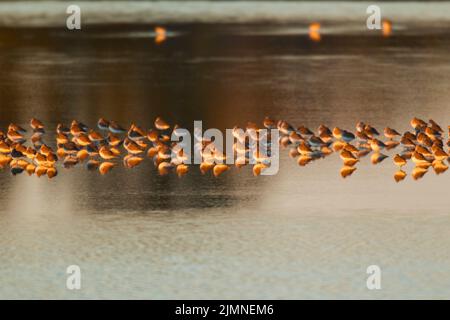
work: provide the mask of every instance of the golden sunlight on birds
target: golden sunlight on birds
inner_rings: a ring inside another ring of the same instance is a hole
[[[246,134],[260,144],[271,146],[276,143],[282,150],[286,148],[289,158],[294,159],[301,168],[337,153],[342,163],[339,175],[343,178],[349,177],[357,171],[357,167],[367,155],[372,165],[381,165],[389,156],[389,150],[401,149],[392,154],[392,163],[397,169],[393,176],[396,182],[403,181],[408,175],[405,168],[410,164],[414,166],[410,176],[416,181],[424,177],[431,167],[436,175],[441,175],[448,170],[450,137],[445,138],[445,131],[433,120],[425,121],[415,117],[409,122],[412,130],[402,133],[390,127],[385,127],[383,131],[384,138],[374,126],[360,121],[356,124],[354,131],[338,127],[330,128],[322,123],[316,130],[303,125],[296,127],[284,120],[276,120],[265,116],[261,128],[255,123],[249,121],[243,129],[235,126],[232,132],[236,142],[233,146],[235,161],[228,163],[229,158],[213,140],[200,137],[193,148],[201,153],[201,162],[198,166],[201,174],[205,175],[210,172],[214,177],[219,177],[233,168],[240,169],[252,163],[252,172],[255,177],[262,175],[265,170],[271,167],[270,157],[256,149],[251,149],[245,138]],[[181,137],[178,125],[172,125],[161,117],[157,117],[148,130],[133,122],[128,128],[121,126],[117,121],[100,118],[97,123],[98,131],[77,120],[73,120],[69,126],[58,124],[54,138],[56,143],[54,147],[44,142],[46,134],[53,134],[46,131],[44,123],[34,117],[29,123],[32,130],[28,131],[18,123],[11,123],[5,132],[0,130],[0,169],[9,168],[12,175],[19,175],[24,172],[28,175],[40,177],[45,175],[50,179],[57,177],[59,162],[64,169],[69,169],[81,164],[89,171],[97,171],[102,175],[106,175],[121,161],[125,168],[132,169],[142,164],[147,157],[151,160],[161,177],[174,173],[180,178],[190,173],[191,158],[180,146],[170,140],[172,136]],[[278,140],[274,140],[267,128],[278,132]]]

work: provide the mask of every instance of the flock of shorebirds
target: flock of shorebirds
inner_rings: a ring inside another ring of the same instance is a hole
[[[370,154],[370,162],[376,166],[390,156],[381,153],[385,150],[391,150],[401,147],[402,151],[393,156],[393,162],[399,169],[393,174],[396,182],[404,180],[407,174],[403,169],[410,159],[414,164],[414,168],[411,173],[414,180],[422,178],[428,171],[431,166],[437,175],[444,173],[448,168],[446,161],[450,163],[450,158],[445,149],[450,147],[450,126],[448,126],[448,138],[445,142],[444,131],[436,122],[431,119],[427,122],[418,118],[414,118],[409,122],[413,130],[400,134],[397,130],[387,127],[383,130],[384,140],[382,140],[380,132],[372,126],[363,122],[357,122],[355,133],[335,127],[332,131],[322,124],[317,130],[317,134],[305,127],[300,127],[295,130],[288,124],[283,122],[277,125],[283,127],[280,131],[283,135],[280,141],[283,146],[293,145],[289,152],[290,156],[297,159],[299,165],[304,166],[312,161],[326,157],[334,152],[338,152],[343,164],[340,173],[343,178],[350,176],[356,171],[356,164]]]
[[[126,129],[115,122],[100,118],[97,124],[98,129],[93,129],[74,119],[69,127],[58,123],[56,130],[56,151],[48,144],[44,143],[45,125],[36,118],[30,120],[31,133],[19,125],[11,123],[6,132],[0,131],[0,169],[9,168],[11,173],[15,175],[25,172],[29,175],[46,176],[51,179],[58,174],[57,163],[61,163],[65,169],[84,163],[89,171],[98,171],[103,175],[108,173],[121,159],[125,168],[132,168],[139,165],[147,155],[152,160],[160,175],[166,175],[174,171],[180,177],[189,172],[190,165],[186,164],[187,155],[171,138],[178,126],[171,126],[159,116],[148,131],[134,124]],[[235,126],[232,133],[240,144],[235,143],[234,150],[244,154],[244,162],[235,163],[236,168],[251,164],[254,176],[260,175],[262,170],[270,165],[270,158],[249,147],[248,142],[242,132],[246,129],[253,133],[254,139],[261,141],[263,134],[268,147],[272,144],[270,130],[261,129],[278,129],[278,142],[280,147],[289,149],[289,156],[297,160],[299,166],[305,166],[314,161],[325,158],[333,153],[338,153],[343,163],[340,173],[343,179],[353,174],[362,158],[370,154],[371,163],[377,165],[389,157],[382,152],[400,147],[401,151],[393,156],[393,162],[398,168],[393,177],[398,182],[404,180],[407,174],[403,169],[410,159],[415,165],[411,175],[415,180],[422,178],[431,168],[438,174],[445,172],[450,161],[448,150],[450,146],[450,126],[448,126],[448,136],[446,141],[444,130],[433,120],[425,121],[414,117],[410,122],[412,129],[401,134],[394,129],[386,127],[383,132],[384,140],[378,130],[369,124],[359,122],[354,133],[337,127],[331,129],[322,124],[314,131],[304,126],[295,127],[283,120],[277,121],[266,117],[261,128],[254,123],[249,122],[243,130]],[[226,163],[226,155],[214,145],[214,140],[200,139],[195,147],[201,153],[202,161],[198,166],[203,175],[210,171],[216,177],[230,169],[232,165]]]

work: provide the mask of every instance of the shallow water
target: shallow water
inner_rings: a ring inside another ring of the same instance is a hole
[[[284,151],[279,172],[276,176],[253,177],[250,169],[233,170],[216,179],[193,171],[183,178],[157,176],[149,160],[131,171],[118,167],[105,177],[90,173],[80,167],[61,171],[58,177],[50,181],[0,172],[0,257],[0,298],[183,298],[187,299],[242,298],[450,298],[450,221],[448,193],[449,173],[436,177],[432,171],[417,183],[410,178],[397,185],[393,179],[394,167],[390,158],[375,167],[365,158],[353,176],[344,181],[339,175],[340,161],[336,155],[301,168]],[[367,121],[380,128],[388,126],[404,131],[413,116],[436,119],[443,127],[450,123],[450,36],[444,29],[432,35],[412,30],[386,38],[356,34],[328,34],[318,43],[312,42],[303,34],[292,33],[292,26],[230,26],[176,25],[168,28],[174,33],[162,44],[155,44],[149,31],[137,26],[124,30],[116,27],[90,28],[81,33],[69,33],[51,29],[0,30],[0,124],[3,129],[12,121],[25,125],[32,116],[38,117],[50,127],[76,118],[92,126],[100,116],[114,119],[125,125],[133,121],[147,128],[158,114],[187,128],[196,120],[202,120],[205,127],[229,128],[251,121],[261,121],[266,115],[313,127],[321,123],[352,129],[358,120]],[[369,291],[366,287],[366,267],[374,263],[382,268],[382,291]],[[78,264],[82,271],[82,291],[66,290],[66,266]]]

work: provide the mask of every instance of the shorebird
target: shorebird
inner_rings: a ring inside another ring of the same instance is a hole
[[[123,162],[125,167],[128,168],[133,168],[140,164],[143,160],[143,158],[132,155],[128,155],[124,157]]]
[[[355,135],[352,133],[348,131],[344,130],[341,135],[341,139],[347,143],[349,143],[355,139]]]
[[[171,126],[159,116],[155,121],[155,129],[146,131],[133,123],[129,128],[125,129],[114,122],[102,118],[96,123],[100,130],[108,131],[107,137],[100,134],[77,120],[73,120],[69,128],[60,123],[56,128],[56,154],[44,138],[44,124],[35,118],[30,120],[30,125],[33,130],[30,139],[31,145],[27,145],[26,130],[14,123],[10,124],[6,133],[0,130],[0,168],[10,167],[12,175],[20,174],[25,171],[28,175],[47,176],[51,179],[57,175],[56,165],[59,157],[64,168],[70,168],[84,161],[88,170],[99,170],[101,174],[107,174],[115,164],[125,148],[126,154],[122,157],[123,165],[127,168],[132,168],[140,164],[144,159],[139,155],[145,152],[157,167],[161,176],[174,172],[180,177],[189,172],[188,155],[175,143],[171,141],[171,134],[179,138],[183,133],[178,134],[178,125]],[[231,131],[237,140],[233,145],[233,150],[239,154],[242,161],[234,164],[238,169],[251,162],[253,174],[257,176],[271,164],[270,151],[266,154],[251,149],[248,136],[267,148],[271,148],[275,143],[289,148],[289,156],[296,159],[299,165],[303,166],[337,152],[345,165],[341,170],[342,177],[348,177],[356,170],[355,166],[361,158],[374,151],[371,157],[371,162],[376,165],[388,157],[380,153],[381,149],[392,150],[400,144],[403,150],[396,154],[392,160],[399,169],[394,176],[397,182],[405,178],[407,173],[400,169],[407,164],[409,158],[417,165],[412,174],[413,179],[420,179],[431,165],[437,174],[441,174],[448,169],[446,162],[450,160],[445,148],[450,145],[450,139],[444,140],[442,128],[431,118],[428,123],[416,117],[410,121],[415,133],[407,131],[402,134],[388,127],[384,128],[384,136],[389,140],[383,141],[374,137],[380,135],[375,128],[362,122],[357,123],[355,133],[335,127],[332,131],[322,123],[318,128],[316,136],[307,126],[301,125],[296,129],[285,120],[274,121],[266,116],[262,124],[267,129],[277,128],[280,134],[279,141],[273,141],[270,133],[259,127],[256,123],[248,122],[242,131],[237,126]],[[231,168],[226,164],[227,156],[217,148],[212,140],[204,139],[202,133],[197,130],[193,134],[198,138],[194,145],[194,150],[202,155],[203,161],[200,165],[200,170],[203,174],[211,170],[214,176],[219,176]],[[394,140],[396,136],[401,137],[399,142]],[[108,160],[102,163],[96,159]],[[349,143],[356,139],[355,145]]]
[[[432,128],[433,130],[438,132],[442,134],[445,132],[443,130],[434,120],[430,119],[429,118],[429,122],[431,126],[431,130]]]
[[[39,120],[35,118],[32,118],[30,121],[30,125],[32,129],[36,132],[37,131],[43,132],[44,128],[44,127],[43,123]]]
[[[283,120],[279,120],[277,124],[277,127],[281,134],[285,135],[289,135],[292,131],[295,131],[294,127],[287,122]]]
[[[171,169],[173,168],[173,164],[172,164],[168,162],[160,162],[158,166],[158,171],[161,176],[168,175]]]
[[[395,171],[394,178],[396,182],[400,182],[400,181],[404,180],[407,175],[403,170],[398,170],[396,173]]]
[[[91,142],[99,142],[104,140],[104,137],[102,135],[95,131],[91,129],[89,132],[88,137]]]
[[[427,169],[419,167],[415,167],[412,172],[411,174],[414,180],[418,180],[422,178],[428,171]]]
[[[343,178],[345,178],[353,174],[354,170],[355,172],[357,168],[355,167],[349,166],[345,166],[341,168],[340,173]]]
[[[415,163],[416,167],[425,168],[429,168],[427,167],[431,166],[431,162],[425,158],[422,154],[416,151],[414,151],[412,155],[411,160]]]
[[[371,163],[375,165],[380,163],[389,156],[377,152],[373,154],[372,153],[371,159]]]
[[[356,124],[356,132],[363,133],[365,129],[366,124],[364,122],[360,121]]]
[[[404,135],[401,139],[400,143],[406,148],[411,149],[415,149],[416,143],[415,145],[414,141],[409,138],[405,136]]]
[[[31,163],[27,165],[25,169],[25,170],[29,176],[33,175],[35,173],[36,167],[33,163]]]
[[[343,161],[352,160],[350,161],[357,160],[358,160],[353,154],[352,152],[344,148],[340,153],[340,156]]]
[[[7,132],[7,136],[12,142],[21,143],[25,142],[25,139],[21,131],[10,128],[9,128]]]
[[[323,125],[320,125],[318,129],[318,133],[319,137],[320,138],[326,143],[330,142],[333,140],[333,136],[331,130],[327,127]]]
[[[164,120],[160,117],[157,117],[154,123],[156,129],[163,131],[166,130],[170,129],[170,125]]]
[[[64,125],[60,123],[57,126],[56,130],[58,134],[60,134],[69,135],[70,133],[70,128],[69,128]]]
[[[109,160],[116,158],[116,156],[111,150],[111,149],[105,146],[104,146],[100,148],[99,153],[99,154],[102,159]]]
[[[132,124],[128,132],[128,138],[134,141],[140,141],[144,139],[147,135],[142,128],[139,127],[134,124]]]
[[[305,140],[300,134],[294,131],[292,131],[289,135],[289,142],[290,140],[291,144],[298,145],[300,142]]]
[[[71,155],[69,155],[65,157],[63,161],[63,167],[67,169],[75,166],[79,163],[79,159],[75,156]]]
[[[307,141],[310,146],[315,148],[319,148],[325,146],[327,146],[331,143],[328,143],[324,142],[321,138],[314,135],[312,135]]]
[[[121,126],[120,125],[113,121],[112,120],[109,124],[108,128],[110,132],[117,134],[121,134],[126,132],[126,130]]]
[[[431,151],[433,151],[434,158],[439,161],[443,161],[449,158],[449,156],[443,149],[438,147],[439,148],[435,148]]]
[[[387,148],[386,147],[385,143],[375,138],[373,138],[369,141],[370,145],[370,146],[373,151],[378,152],[385,148]]]
[[[305,136],[312,136],[314,134],[310,129],[303,125],[302,125],[298,127],[297,128],[296,133],[297,131],[300,135]]]
[[[392,129],[388,127],[387,126],[384,130],[384,134],[387,138],[392,140],[393,139],[397,136],[400,136],[400,132],[399,134],[395,129]]]
[[[135,155],[143,153],[145,151],[134,141],[130,140],[127,138],[126,138],[123,144],[124,148],[126,149],[128,153]]]
[[[10,123],[8,127],[8,130],[6,131],[12,131],[20,134],[24,134],[28,131],[27,130],[18,125],[14,123]]]
[[[392,22],[388,20],[384,19],[382,22],[382,35],[385,37],[389,37],[392,33]]]
[[[264,169],[268,166],[262,163],[258,163],[254,165],[252,171],[253,171],[253,175],[255,176],[259,176]]]
[[[341,140],[342,136],[342,134],[343,130],[338,127],[335,127],[334,129],[333,127],[332,134],[335,139]]]
[[[114,163],[110,162],[104,162],[99,165],[99,171],[101,175],[106,175],[115,165]]]
[[[275,129],[276,127],[276,121],[268,117],[265,117],[263,122],[263,126],[267,129]]]
[[[313,151],[309,145],[304,141],[302,141],[297,148],[298,152],[302,155],[310,155]]]
[[[443,161],[439,160],[435,160],[432,162],[432,166],[434,170],[437,175],[444,173],[446,170],[447,172],[448,167]]]
[[[379,132],[376,129],[370,125],[366,124],[364,128],[364,133],[370,138],[374,138],[375,136],[379,136]]]
[[[44,166],[37,166],[35,169],[35,175],[38,177],[40,177],[47,174],[47,172],[48,168]]]
[[[416,130],[416,132],[421,130],[428,125],[427,124],[425,121],[415,117],[410,121],[410,125]]]

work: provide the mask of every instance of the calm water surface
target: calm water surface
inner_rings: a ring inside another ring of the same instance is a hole
[[[217,179],[193,171],[184,178],[158,176],[149,160],[133,170],[117,168],[104,178],[81,167],[63,171],[53,180],[24,176],[13,177],[7,172],[0,172],[0,298],[178,298],[191,299],[240,298],[450,298],[450,228],[449,173],[439,176],[429,173],[417,183],[409,179],[398,185],[392,178],[395,169],[390,159],[375,167],[365,158],[351,178],[344,180],[339,177],[340,161],[336,155],[301,168],[283,152],[279,174],[272,176],[254,178],[249,168],[234,169]],[[158,45],[153,42],[152,32],[139,27],[117,28],[88,28],[81,33],[69,33],[51,29],[0,30],[0,124],[3,129],[12,121],[25,125],[32,116],[40,117],[50,127],[77,119],[94,126],[99,117],[113,118],[126,125],[133,121],[147,128],[158,114],[187,128],[196,120],[203,120],[204,126],[223,129],[263,119],[266,115],[313,127],[322,123],[352,129],[357,121],[363,120],[381,128],[388,125],[405,131],[412,116],[436,119],[445,127],[450,123],[450,40],[448,30],[436,30],[432,34],[410,31],[387,38],[355,34],[329,34],[319,43],[310,42],[305,35],[292,32],[292,26],[178,26],[169,29],[173,32],[166,42]],[[383,268],[382,290],[375,292],[366,289],[366,268],[373,263]],[[73,263],[82,268],[82,291],[67,291],[65,268]]]

